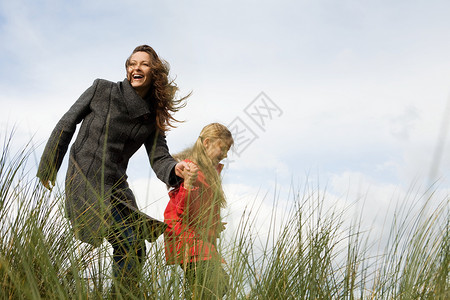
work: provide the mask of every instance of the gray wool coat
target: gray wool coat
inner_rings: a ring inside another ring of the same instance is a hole
[[[98,79],[80,97],[62,117],[52,132],[44,150],[40,163],[37,176],[43,180],[54,180],[78,124],[82,122],[78,135],[70,150],[69,163],[66,178],[66,212],[77,237],[82,241],[98,246],[106,235],[111,224],[110,205],[112,197],[118,198],[133,210],[139,213],[135,197],[128,186],[126,172],[129,158],[144,144],[152,167],[159,180],[171,186],[177,185],[181,179],[175,175],[174,168],[177,162],[170,155],[164,134],[157,130],[155,115],[147,101],[138,96],[128,80],[115,83],[106,80]]]

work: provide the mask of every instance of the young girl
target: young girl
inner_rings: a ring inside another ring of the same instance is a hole
[[[168,226],[165,232],[165,251],[168,264],[179,264],[185,273],[185,277],[189,285],[194,299],[214,299],[221,298],[226,292],[228,288],[228,275],[221,266],[222,260],[217,250],[217,239],[225,224],[221,222],[220,209],[226,206],[225,196],[222,188],[220,175],[223,165],[218,162],[225,158],[234,140],[230,132],[224,125],[213,123],[204,127],[193,147],[187,149],[174,157],[179,160],[183,160],[189,165],[189,169],[184,170],[184,182],[169,192],[170,200],[163,215]]]

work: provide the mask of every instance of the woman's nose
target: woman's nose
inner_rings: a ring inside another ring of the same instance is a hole
[[[138,70],[140,69],[140,65],[138,64],[134,64],[130,66],[130,69],[131,71]]]

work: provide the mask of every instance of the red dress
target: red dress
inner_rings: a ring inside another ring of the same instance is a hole
[[[199,170],[196,182],[193,184],[194,188],[190,190],[185,189],[183,182],[179,187],[169,191],[170,200],[164,212],[164,221],[168,226],[164,234],[166,259],[168,264],[180,264],[205,260],[209,260],[213,258],[220,258],[216,246],[216,241],[219,235],[221,226],[220,205],[214,199],[214,192],[206,181],[203,173]],[[219,165],[217,171],[220,173],[224,165]],[[191,162],[189,159],[184,161]]]

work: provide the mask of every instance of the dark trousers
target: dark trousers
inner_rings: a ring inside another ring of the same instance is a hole
[[[181,265],[185,273],[186,282],[189,284],[188,289],[192,295],[186,298],[198,299],[221,299],[227,292],[229,288],[229,276],[223,268],[219,259],[211,259],[213,260],[208,260],[189,263]]]
[[[113,273],[115,286],[122,286],[126,289],[131,291],[138,288],[141,277],[143,259],[144,259],[146,251],[145,241],[137,222],[134,220],[132,212],[124,205],[112,198],[111,214],[114,221],[107,239],[113,248]]]

